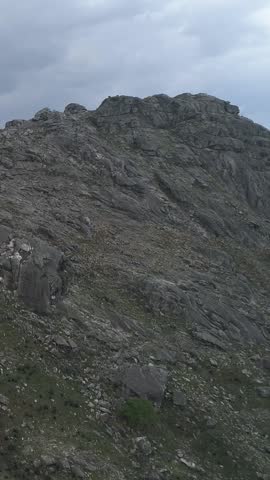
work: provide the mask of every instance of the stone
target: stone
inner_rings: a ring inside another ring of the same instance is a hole
[[[63,291],[63,280],[61,274],[63,267],[64,256],[62,252],[40,240],[33,241],[31,254],[20,267],[20,274],[18,282],[18,292],[19,296],[24,302],[28,306],[38,313],[45,314],[49,312],[52,297],[59,299]]]
[[[5,128],[9,128],[16,127],[23,125],[25,122],[25,120],[18,119],[14,119],[14,120],[9,121],[5,123]]]
[[[267,357],[265,358],[263,358],[262,363],[263,368],[266,370],[270,370],[270,356],[269,358]]]
[[[174,365],[175,364],[177,359],[177,355],[175,351],[171,351],[166,349],[160,349],[162,350],[157,350],[154,354],[156,360]]]
[[[178,390],[175,390],[173,393],[173,402],[175,406],[178,406],[184,408],[187,404],[187,399],[185,395],[182,391]]]
[[[41,457],[41,461],[44,466],[47,467],[55,466],[57,463],[57,459],[56,461],[55,457],[48,455],[42,455]]]
[[[70,470],[71,466],[70,463],[67,458],[64,458],[59,460],[59,465],[61,469],[66,470]]]
[[[20,280],[21,264],[22,258],[20,254],[17,251],[15,254],[10,257],[10,261],[12,277],[12,289],[15,290],[18,288],[19,278]]]
[[[30,244],[22,243],[20,246],[20,250],[23,252],[27,253],[31,252],[32,248],[31,248]]]
[[[13,163],[12,159],[3,157],[1,159],[1,165],[7,169],[10,170],[13,168]],[[1,191],[3,192],[7,191],[5,189],[3,190],[1,185]]]
[[[74,340],[70,339],[69,338],[68,343],[72,350],[74,350],[78,349],[78,345],[77,344]]]
[[[203,331],[202,329],[198,329],[194,331],[193,332],[193,336],[199,340],[205,343],[207,343],[216,347],[222,350],[226,350],[226,344],[223,342],[218,338],[207,331]]]
[[[180,288],[173,282],[168,281],[163,279],[152,277],[153,278],[148,278],[142,286],[142,292],[149,310],[157,314],[161,313],[166,314],[181,312],[185,308],[187,300],[186,296]]]
[[[260,387],[258,387],[257,390],[258,395],[263,398],[270,398],[270,387],[264,386]]]
[[[11,230],[10,228],[5,226],[6,225],[0,225],[0,245],[9,241],[10,240]]]
[[[79,466],[75,465],[72,465],[71,467],[71,471],[75,478],[77,478],[81,479],[85,478],[85,474],[84,473]]]
[[[69,114],[75,114],[82,113],[87,111],[87,108],[79,104],[73,103],[69,103],[65,108],[64,113]]]
[[[216,427],[217,425],[217,421],[212,417],[207,417],[206,422],[206,424],[207,428],[212,429]]]
[[[194,463],[196,462],[190,461],[188,460],[183,457],[179,459],[181,463],[182,463],[188,467],[189,468],[193,470],[196,470],[200,472],[204,473],[204,470],[199,466]]]
[[[40,110],[35,114],[33,120],[38,121],[45,121],[49,119],[50,115],[53,112],[48,108],[44,108]]]
[[[68,340],[66,340],[61,336],[59,335],[57,335],[52,337],[52,340],[57,346],[66,348],[70,347],[70,344]]]
[[[140,453],[147,456],[151,455],[152,451],[152,446],[149,440],[145,437],[139,437],[135,439],[135,441],[136,449],[139,450]]]
[[[153,471],[154,472],[149,472],[144,478],[144,480],[161,480],[165,479],[164,475],[160,474],[159,472]]]
[[[0,394],[0,404],[6,406],[8,406],[9,402],[9,399],[4,395]]]
[[[129,367],[123,372],[122,381],[127,396],[136,395],[141,398],[151,400],[159,404],[161,403],[163,398],[167,383],[168,375],[167,370],[153,366],[144,366],[134,365]]]
[[[158,470],[155,469],[153,466],[151,472],[148,473],[148,477],[147,475],[144,480],[169,480],[170,474],[170,470],[166,468],[161,468]]]
[[[0,269],[4,270],[2,271],[11,272],[12,270],[12,266],[11,259],[10,257],[2,256],[4,257],[0,257]]]

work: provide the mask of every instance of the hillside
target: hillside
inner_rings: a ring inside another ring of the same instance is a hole
[[[157,95],[143,99],[121,96],[107,98],[96,111],[90,111],[77,104],[69,104],[63,113],[43,109],[30,120],[12,120],[0,132],[0,414],[0,479],[15,480],[19,479],[168,480],[270,480],[270,304],[270,131],[240,115],[238,107],[204,94],[182,94],[173,98]]]

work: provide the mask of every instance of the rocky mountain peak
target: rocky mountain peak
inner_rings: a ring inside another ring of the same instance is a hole
[[[0,308],[1,331],[0,378],[1,473],[12,480],[32,477],[41,479],[58,478],[166,480],[189,479],[242,480],[267,479],[269,474],[269,359],[270,337],[269,308],[270,166],[270,131],[241,116],[238,107],[210,95],[184,93],[172,98],[161,94],[143,98],[123,96],[109,97],[95,111],[71,102],[61,113],[44,107],[29,120],[11,120],[0,132]]]

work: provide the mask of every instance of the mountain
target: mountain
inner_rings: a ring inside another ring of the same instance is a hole
[[[184,93],[173,98],[157,95],[143,99],[123,96],[108,97],[95,112],[76,104],[69,104],[63,113],[43,108],[30,121],[12,120],[0,132],[0,428],[0,479],[35,479],[190,480],[249,480],[270,478],[270,326],[269,317],[270,273],[270,131],[239,115],[239,107],[205,94],[192,95]]]

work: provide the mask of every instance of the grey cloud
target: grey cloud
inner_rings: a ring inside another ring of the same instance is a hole
[[[1,75],[0,80],[0,118],[2,122],[13,117],[28,117],[44,105],[62,110],[66,102],[78,101],[93,109],[107,95],[124,94],[143,96],[162,92],[175,95],[183,91],[206,92],[231,100],[242,107],[244,113],[265,124],[270,125],[265,99],[270,78],[270,66],[266,60],[270,53],[270,35],[268,29],[257,20],[253,21],[256,11],[269,5],[269,1],[234,0],[145,0],[65,0],[0,0],[1,13],[0,24],[0,43],[6,47],[0,50]]]

